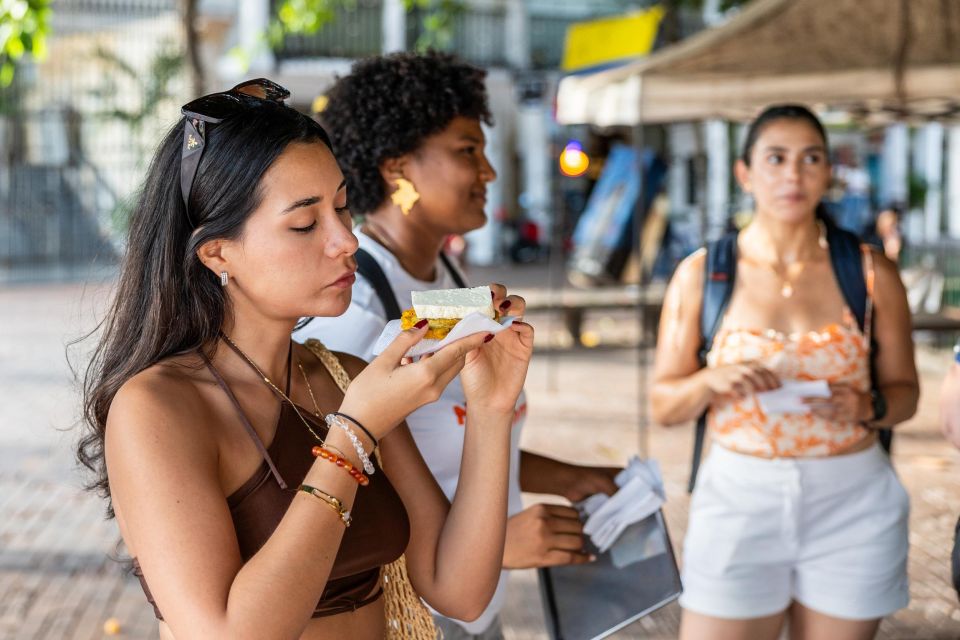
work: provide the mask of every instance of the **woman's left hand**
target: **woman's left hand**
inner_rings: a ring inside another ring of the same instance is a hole
[[[594,467],[570,465],[570,477],[561,494],[572,503],[578,502],[594,494],[601,493],[612,496],[619,488],[613,479],[623,470],[618,467]]]
[[[494,335],[489,342],[467,354],[466,363],[460,375],[468,406],[482,406],[487,410],[513,412],[518,397],[522,390],[533,349],[533,327],[516,319],[509,328]],[[508,296],[506,288],[498,284],[491,284],[491,289],[494,307],[503,315],[522,317],[525,307],[523,298],[513,295]]]
[[[809,406],[813,414],[824,419],[841,422],[860,422],[868,419],[871,414],[869,393],[860,392],[845,384],[836,384],[830,383],[831,396],[826,398],[812,397],[804,398],[804,402]]]

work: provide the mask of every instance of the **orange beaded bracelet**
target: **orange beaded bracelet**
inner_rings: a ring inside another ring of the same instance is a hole
[[[320,446],[314,446],[311,451],[313,456],[327,460],[346,470],[357,482],[360,486],[367,486],[369,483],[369,478],[365,475],[350,462],[344,458],[325,448]]]

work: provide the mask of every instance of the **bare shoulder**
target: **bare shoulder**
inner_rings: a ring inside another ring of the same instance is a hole
[[[671,279],[669,287],[672,296],[681,296],[687,301],[699,301],[702,297],[706,259],[706,249],[700,248],[679,263]]]
[[[884,295],[902,295],[903,287],[898,266],[892,261],[881,251],[873,247],[869,247],[869,258],[872,262],[874,274],[874,291],[876,296],[882,299]],[[869,264],[864,266],[869,269]],[[867,259],[866,254],[863,258]]]
[[[203,441],[205,433],[210,434],[212,430],[196,429],[197,423],[209,423],[211,419],[211,409],[205,401],[200,388],[210,383],[194,357],[176,357],[151,366],[130,378],[118,390],[111,404],[107,421],[107,434],[110,439],[146,438],[153,442],[164,446],[173,445],[185,439],[195,444]],[[210,443],[215,442],[211,436]]]
[[[707,252],[705,248],[700,248],[682,260],[679,264],[675,272],[674,278],[678,278],[689,284],[695,283],[690,279],[694,279],[698,282],[702,283],[706,262],[706,256]]]

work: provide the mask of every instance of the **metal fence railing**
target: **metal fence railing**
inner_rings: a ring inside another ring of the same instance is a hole
[[[928,304],[927,311],[933,312],[936,306],[960,308],[960,240],[945,239],[935,242],[905,242],[901,255],[900,265],[905,283],[908,287],[908,297],[911,293],[911,287],[919,292],[915,294],[919,299],[921,288],[927,297],[918,304]]]
[[[186,83],[182,66],[183,36],[176,0],[54,0],[52,28],[45,59],[20,65],[11,88],[5,89],[0,103],[0,281],[79,276],[115,263],[120,254],[130,200],[141,180],[146,163],[162,131],[174,123]]]

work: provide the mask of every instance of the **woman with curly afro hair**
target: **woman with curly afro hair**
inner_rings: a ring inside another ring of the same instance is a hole
[[[358,261],[361,265],[349,310],[339,318],[317,318],[294,334],[297,339],[317,338],[332,348],[370,360],[375,341],[395,310],[411,307],[411,292],[465,286],[463,276],[441,251],[448,236],[466,233],[485,225],[486,187],[497,175],[486,156],[483,124],[493,125],[484,83],[485,72],[444,53],[424,54],[401,53],[362,60],[328,92],[329,103],[320,116],[329,132],[346,182],[352,211],[366,218],[354,231],[359,241]],[[582,529],[575,510],[566,506],[538,504],[523,510],[520,491],[557,494],[574,502],[597,492],[614,493],[616,469],[580,467],[519,450],[519,437],[527,408],[523,395],[517,402],[511,454],[507,534],[503,569],[537,567],[590,561],[582,549]],[[465,398],[460,379],[455,379],[438,400],[406,418],[419,450],[445,493],[452,498],[457,489],[464,441]],[[436,617],[446,639],[502,637],[498,614],[504,603],[506,571],[487,610],[473,622]],[[364,257],[383,273],[391,291],[381,298],[370,281],[377,276],[363,265]]]

